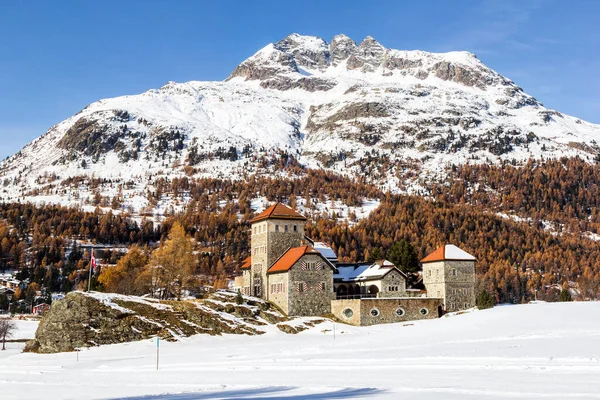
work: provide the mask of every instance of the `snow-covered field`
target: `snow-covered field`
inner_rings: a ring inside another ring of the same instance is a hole
[[[332,323],[318,325],[313,329],[293,336],[273,331],[261,336],[195,336],[176,343],[160,343],[160,369],[156,371],[155,344],[152,340],[90,349],[80,352],[78,362],[74,353],[48,355],[18,354],[19,345],[11,343],[0,359],[0,395],[1,399],[177,399],[181,400],[225,398],[337,399],[341,398],[438,399],[522,398],[535,399],[600,398],[600,303],[556,303],[507,306],[434,320],[359,328],[336,324],[336,335],[334,340]]]

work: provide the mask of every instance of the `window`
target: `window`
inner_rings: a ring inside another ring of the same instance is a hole
[[[284,224],[284,231],[287,232],[288,232],[289,225],[288,227],[287,223],[285,226]]]
[[[396,315],[399,317],[401,317],[405,315],[405,310],[403,308],[400,308],[396,309]]]
[[[456,269],[452,269],[451,272],[452,276],[457,276],[457,271]]]
[[[275,224],[275,232],[279,232],[279,225],[277,224]]]
[[[293,225],[293,231],[296,232],[298,231],[298,229],[297,225]]]
[[[307,286],[305,282],[296,282],[296,291],[299,293],[303,293],[307,291]]]
[[[423,308],[420,310],[420,314],[422,314],[424,316],[429,314],[429,310],[427,308]]]
[[[343,312],[344,317],[349,319],[352,318],[353,314],[353,313],[352,309],[348,308],[346,308]]]
[[[374,308],[370,310],[370,315],[373,317],[378,317],[380,314],[379,310],[376,308]]]
[[[325,291],[326,289],[326,284],[325,282],[321,282],[320,285],[320,289],[321,291]]]

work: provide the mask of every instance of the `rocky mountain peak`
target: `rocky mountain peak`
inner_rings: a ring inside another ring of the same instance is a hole
[[[358,46],[352,39],[345,35],[341,34],[334,36],[329,46],[330,50],[330,56],[332,66],[336,66],[345,61],[349,57],[357,52]]]
[[[299,66],[311,69],[325,70],[329,65],[329,47],[326,41],[321,38],[313,36],[304,36],[294,33],[274,44],[275,48],[287,54],[291,55]]]

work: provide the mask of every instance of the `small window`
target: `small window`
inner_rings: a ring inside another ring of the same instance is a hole
[[[288,232],[289,225],[288,227],[287,223],[285,226],[284,224],[284,231],[287,232]]]
[[[372,308],[374,309],[371,309],[370,313],[372,317],[378,317],[380,315],[380,311],[376,308]]]
[[[321,290],[324,291],[326,290],[326,284],[325,282],[321,282],[320,287],[321,285]]]
[[[344,317],[349,319],[352,318],[353,314],[353,313],[352,309],[348,308],[346,308],[343,312]]]
[[[423,316],[428,315],[429,311],[427,308],[422,308],[420,311],[420,312]]]
[[[405,310],[403,308],[400,308],[396,309],[396,315],[399,317],[403,317],[405,314]]]
[[[452,269],[452,276],[457,276],[457,270],[456,269]]]
[[[293,231],[296,232],[298,231],[298,229],[297,225],[293,225]]]
[[[304,282],[297,282],[297,291],[300,293],[302,293],[306,291],[306,283]]]
[[[279,226],[277,223],[275,226],[275,231],[278,232],[279,232]]]

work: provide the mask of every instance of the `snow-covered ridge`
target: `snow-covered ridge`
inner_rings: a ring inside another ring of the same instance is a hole
[[[548,109],[509,79],[490,69],[473,54],[466,52],[432,53],[423,51],[389,49],[370,36],[358,43],[344,35],[337,35],[329,43],[321,38],[293,34],[277,42],[269,44],[235,68],[226,81],[173,83],[140,94],[100,100],[49,129],[46,133],[0,164],[0,199],[4,201],[26,200],[77,203],[83,204],[80,191],[61,187],[63,179],[81,175],[112,180],[112,187],[101,187],[102,192],[113,194],[122,183],[129,183],[124,190],[125,206],[138,204],[159,177],[170,179],[190,174],[197,177],[240,178],[246,174],[281,173],[260,167],[260,157],[272,157],[282,152],[299,159],[307,167],[328,169],[351,176],[362,175],[383,188],[397,192],[414,192],[427,187],[431,180],[443,180],[448,167],[466,163],[498,163],[504,160],[524,161],[531,158],[575,156],[591,161],[600,153],[600,126]]]

